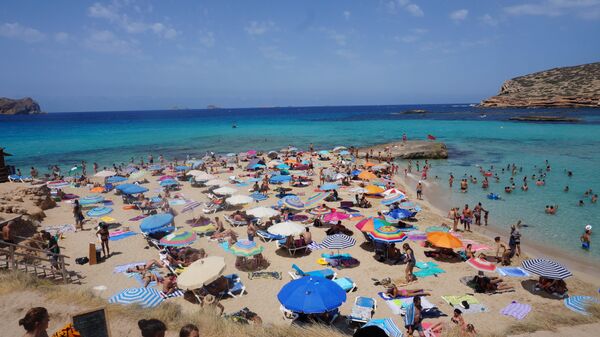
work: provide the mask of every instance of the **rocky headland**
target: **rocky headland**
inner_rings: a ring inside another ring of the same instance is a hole
[[[510,108],[515,107],[561,107],[574,108],[585,107],[600,108],[600,62],[568,67],[556,68],[514,78],[504,82],[498,95],[483,100],[479,106],[484,107]]]
[[[40,106],[36,101],[29,97],[24,98],[20,99],[12,99],[8,98],[0,97],[0,115],[19,115],[38,114],[42,113]]]
[[[364,158],[367,152],[373,150],[373,155],[369,158],[387,160],[387,155],[386,154],[388,149],[394,159],[448,159],[448,151],[446,145],[442,142],[418,140],[411,140],[404,142],[401,141],[383,144],[373,146],[359,149],[359,157]]]
[[[579,118],[566,117],[554,116],[538,116],[534,115],[532,116],[522,116],[510,117],[509,120],[517,121],[536,122],[551,122],[572,123],[576,123],[581,121],[581,119]]]

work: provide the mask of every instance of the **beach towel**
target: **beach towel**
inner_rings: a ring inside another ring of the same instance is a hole
[[[479,302],[474,296],[470,295],[462,295],[454,296],[448,295],[446,296],[441,296],[442,299],[447,303],[452,306],[456,305],[454,304],[459,304],[465,301],[470,305],[477,304],[479,304]]]
[[[258,278],[270,279],[274,279],[281,280],[282,276],[281,272],[274,272],[262,271],[258,271],[256,272],[250,272],[248,273],[248,277],[250,280]]]
[[[100,221],[107,223],[113,223],[117,220],[109,216],[104,216],[100,218]]]
[[[168,201],[168,202],[170,206],[178,206],[183,205],[187,202],[185,200],[179,199],[172,199]]]
[[[440,335],[439,331],[438,333],[437,333],[430,330],[430,329],[434,324],[430,322],[424,322],[423,321],[422,326],[424,330],[425,337],[439,337]]]
[[[149,215],[142,214],[144,215],[139,215],[128,220],[131,221],[138,221],[147,217]]]
[[[109,240],[112,241],[116,241],[127,238],[128,237],[137,235],[137,233],[136,232],[126,231],[128,232],[123,232],[119,234],[115,235],[110,235]]]
[[[132,268],[138,266],[144,265],[147,263],[143,261],[139,261],[141,262],[136,262],[125,264],[115,266],[113,270],[113,273],[122,273],[126,272],[127,269]]]
[[[507,277],[529,277],[530,275],[529,273],[520,267],[501,267],[496,270],[500,275]]]
[[[378,292],[378,295],[383,299],[390,309],[394,314],[399,315],[405,314],[406,308],[411,305],[412,305],[414,297],[400,298],[392,298],[383,292]],[[428,301],[426,297],[421,297],[421,302],[423,311],[435,308],[435,305]]]
[[[133,205],[126,205],[121,208],[124,210],[130,210],[137,209],[137,206]]]
[[[131,273],[134,274],[133,277],[142,287],[144,286],[145,282],[140,273]],[[157,286],[158,283],[155,281],[151,281],[148,285],[147,287],[153,287]],[[160,275],[159,271],[151,271],[151,273],[159,277],[160,277]]]
[[[413,273],[416,276],[420,278],[431,276],[434,276],[438,274],[445,273],[445,271],[437,266],[437,264],[430,262],[425,263],[421,262],[417,262],[416,266],[419,267],[419,265],[424,268],[419,268],[420,270]]]
[[[66,224],[62,225],[58,225],[45,227],[44,230],[52,235],[57,235],[69,232],[74,232],[76,231],[76,227],[74,225],[70,224]]]
[[[514,301],[500,311],[500,313],[507,316],[511,316],[517,319],[517,320],[521,320],[524,319],[531,310],[531,306],[527,304],[524,304]]]
[[[415,266],[420,269],[426,269],[432,267],[436,267],[440,266],[436,263],[434,262],[425,262],[419,261],[417,262],[416,262]]]
[[[111,206],[115,204],[110,200],[105,200],[102,202],[104,205],[105,206]]]
[[[167,295],[162,291],[160,291],[160,296],[164,299],[180,297],[182,297],[184,296],[184,292],[182,290],[178,289],[171,293],[172,294]]]

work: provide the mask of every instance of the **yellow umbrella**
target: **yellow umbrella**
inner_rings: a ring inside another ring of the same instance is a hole
[[[463,242],[451,234],[447,232],[431,232],[427,234],[427,240],[433,245],[440,248],[448,248],[452,249],[455,248],[463,248]]]
[[[378,186],[374,185],[369,185],[365,187],[365,189],[367,194],[378,194],[384,192],[384,189]]]
[[[376,175],[369,171],[365,171],[367,170],[363,171],[358,175],[359,180],[360,179],[365,180],[369,180],[376,179],[377,177]]]

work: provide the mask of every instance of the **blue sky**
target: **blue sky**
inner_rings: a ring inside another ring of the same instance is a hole
[[[209,104],[227,107],[436,103],[476,102],[496,93],[505,79],[548,68],[600,61],[600,0],[446,1],[391,0],[353,1],[284,1],[174,1],[44,1],[14,0],[0,3],[1,96],[13,97],[34,96],[46,111],[72,111],[162,109],[174,107],[202,108]]]

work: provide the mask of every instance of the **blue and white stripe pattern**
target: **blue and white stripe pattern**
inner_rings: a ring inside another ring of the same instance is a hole
[[[565,299],[564,298],[564,302],[565,306],[571,310],[584,315],[590,315],[587,311],[587,307],[591,305],[596,303],[600,303],[600,300],[593,297],[587,296],[572,296]]]
[[[533,273],[537,275],[551,279],[556,279],[561,280],[572,276],[572,273],[563,265],[551,260],[541,259],[531,259],[529,260],[524,260],[522,263],[523,268],[527,271]]]
[[[164,300],[159,291],[153,288],[128,288],[110,298],[108,303],[129,304],[138,304],[145,308],[153,308],[159,305]]]
[[[184,206],[183,210],[182,208],[182,213],[184,213],[188,212],[201,205],[202,204],[198,202],[193,200],[188,200]]]
[[[384,318],[386,319],[375,319],[370,321],[364,325],[364,327],[371,326],[376,326],[380,328],[386,332],[389,337],[400,337],[402,336],[402,332],[394,322],[393,320],[389,318]]]
[[[344,249],[352,247],[356,244],[356,240],[349,236],[342,234],[335,234],[326,237],[321,243],[320,246],[327,249]]]

